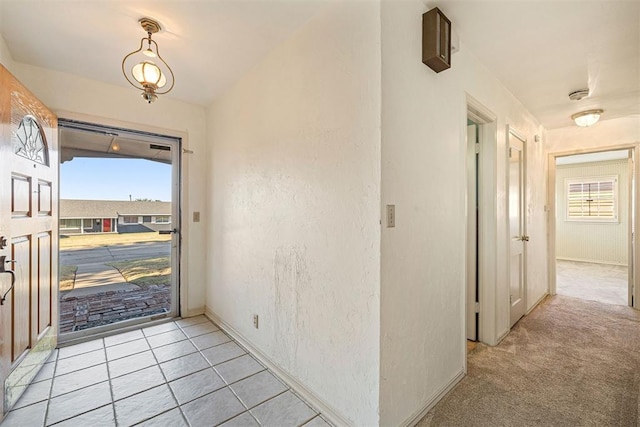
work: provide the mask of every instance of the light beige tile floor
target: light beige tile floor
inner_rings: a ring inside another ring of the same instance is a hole
[[[557,294],[610,304],[623,305],[628,305],[628,270],[626,266],[620,266],[604,264],[557,260],[556,267],[557,278],[556,285]]]
[[[222,426],[325,427],[329,425],[318,413],[243,348],[203,316],[198,316],[62,348],[56,351],[3,422],[1,427],[24,426],[151,426]]]

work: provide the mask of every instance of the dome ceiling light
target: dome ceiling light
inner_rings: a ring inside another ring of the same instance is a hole
[[[141,95],[146,102],[151,103],[157,99],[157,95],[165,94],[172,90],[175,82],[173,72],[169,66],[160,55],[157,43],[152,39],[152,35],[162,30],[159,23],[149,18],[143,18],[139,20],[141,26],[147,33],[147,37],[141,39],[140,48],[125,56],[122,62],[122,70],[125,77],[131,85],[143,91]],[[147,45],[146,49],[144,49],[146,41]]]
[[[593,110],[588,110],[571,115],[571,119],[575,121],[576,125],[583,127],[587,127],[593,125],[598,122],[600,116],[604,111],[601,109],[591,109]]]

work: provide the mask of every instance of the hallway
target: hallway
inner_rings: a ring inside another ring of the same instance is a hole
[[[94,340],[56,350],[4,421],[2,427],[21,426],[128,426],[135,425],[158,426],[262,426],[286,427],[290,426],[323,427],[329,426],[320,415],[253,357],[202,315]]]
[[[529,315],[519,321],[508,336],[496,347],[480,346],[468,356],[468,375],[417,424],[421,427],[434,426],[634,426],[639,425],[640,353],[640,313],[628,307],[605,304],[563,296],[555,296],[544,301]]]

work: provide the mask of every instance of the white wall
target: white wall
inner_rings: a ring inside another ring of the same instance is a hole
[[[96,118],[96,122],[108,124],[112,121],[127,122],[133,128],[142,126],[187,133],[188,137],[183,146],[194,151],[194,155],[183,155],[183,214],[185,218],[183,230],[183,264],[182,300],[183,315],[191,315],[204,312],[205,291],[204,282],[205,242],[204,233],[205,223],[190,223],[191,212],[196,211],[205,212],[206,206],[204,200],[205,182],[203,178],[206,172],[205,165],[206,119],[203,107],[172,100],[168,97],[161,97],[156,103],[149,105],[142,101],[137,90],[114,86],[68,74],[14,62],[13,74],[54,112],[64,116],[78,114],[88,115]]]
[[[14,62],[11,54],[1,33],[1,28],[0,31],[0,63],[8,70],[13,73],[13,66]]]
[[[507,123],[527,138],[527,162],[529,166],[527,200],[528,230],[531,238],[528,250],[528,306],[534,305],[547,291],[546,268],[545,162],[542,144],[533,142],[534,134],[542,134],[542,129],[536,121],[490,72],[465,48],[463,39],[460,52],[453,55],[451,69],[437,74],[421,63],[421,16],[427,9],[421,0],[382,2],[382,208],[387,204],[396,204],[396,228],[382,228],[381,299],[381,357],[380,426],[400,425],[412,421],[465,369],[465,291],[466,93],[471,95],[497,116],[497,146],[481,148],[491,150],[495,171],[496,204],[497,252],[488,256],[496,260],[496,279],[493,302],[497,311],[492,330],[484,339],[493,342],[509,330],[509,287],[507,281],[506,138],[505,131]]]
[[[378,426],[379,355],[380,175],[380,38],[379,5],[375,2],[346,2],[333,4],[261,61],[209,109],[209,228],[206,237],[211,243],[208,260],[207,310],[328,406],[345,422],[357,426]],[[253,329],[252,314],[259,314],[260,329]]]
[[[629,170],[628,159],[564,165],[556,167],[556,258],[561,259],[612,264],[627,265],[628,252]],[[566,178],[586,178],[600,176],[618,176],[618,222],[598,222],[570,221],[566,220],[567,193]]]

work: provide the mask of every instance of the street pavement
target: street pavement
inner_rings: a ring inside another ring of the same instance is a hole
[[[60,265],[76,265],[102,263],[127,260],[146,259],[170,256],[171,250],[171,242],[149,242],[147,243],[139,243],[127,245],[122,245],[102,246],[91,248],[69,249],[60,249]]]

